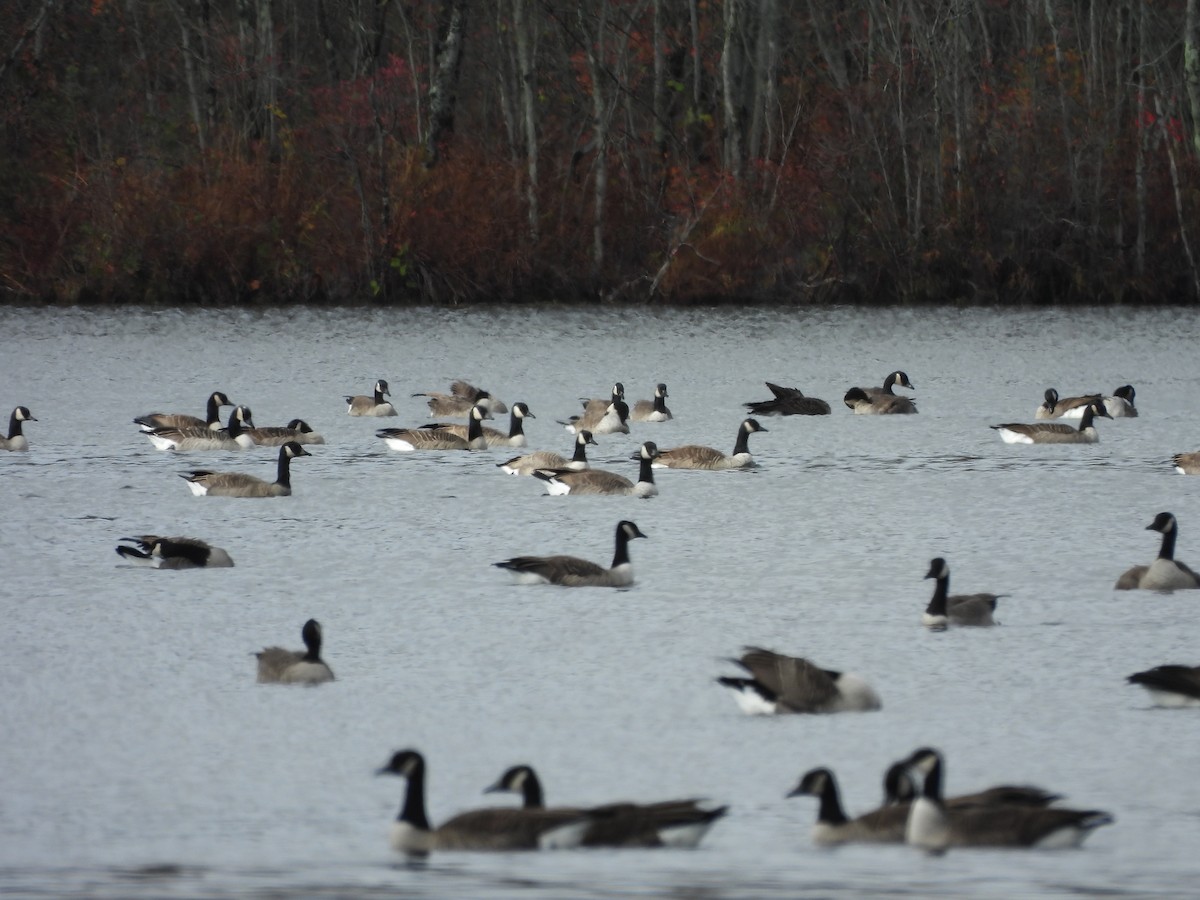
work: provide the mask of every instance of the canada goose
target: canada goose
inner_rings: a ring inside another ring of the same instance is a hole
[[[1044,808],[1012,805],[988,806],[948,807],[942,798],[943,761],[940,753],[930,748],[920,748],[905,762],[909,768],[924,775],[922,790],[910,805],[905,834],[906,842],[932,853],[940,853],[953,846],[1038,847],[1049,849],[1079,846],[1093,829],[1113,822],[1113,818],[1109,813],[1097,810],[1077,810],[1054,807]]]
[[[1033,807],[1046,807],[1063,797],[1035,786],[1011,785],[998,785],[974,793],[945,798],[946,807],[999,806],[1011,805]],[[909,773],[906,760],[894,764],[886,771],[884,781],[884,805],[912,803],[918,793],[917,784]]]
[[[133,565],[163,569],[180,569],[230,567],[235,564],[223,548],[215,547],[200,539],[185,537],[161,537],[154,534],[120,538],[139,545],[135,547],[120,545],[115,548],[118,555]]]
[[[597,445],[590,431],[583,430],[575,436],[573,456],[569,459],[550,451],[538,451],[495,464],[507,474],[531,477],[536,469],[547,469],[581,471],[590,468],[586,456],[586,444]]]
[[[844,404],[857,415],[915,414],[917,410],[915,403],[912,399],[904,396],[886,394],[868,395],[863,388],[851,388],[844,396]]]
[[[1157,706],[1171,708],[1200,706],[1200,666],[1190,666],[1174,664],[1167,664],[1130,675],[1127,679],[1128,683],[1141,685],[1148,690]]]
[[[746,646],[742,658],[728,660],[748,671],[751,677],[718,677],[717,682],[735,691],[735,697],[742,710],[748,714],[827,713],[854,711],[873,711],[881,708],[880,698],[862,678],[854,674],[821,669],[805,659],[787,656],[763,648]]]
[[[1103,399],[1102,395],[1098,393],[1064,398],[1060,398],[1057,391],[1053,388],[1049,388],[1044,393],[1044,401],[1035,412],[1035,419],[1078,418],[1082,416],[1086,407],[1094,403],[1100,403]]]
[[[595,433],[607,433],[597,431],[596,427],[608,414],[611,426],[614,415],[618,426],[628,418],[628,408],[626,404],[624,420],[618,410],[609,415],[611,407],[615,407],[619,403],[624,403],[624,385],[618,382],[613,385],[610,398],[579,398],[584,410],[582,414],[570,417],[567,421],[557,420],[571,433],[576,433],[580,430],[589,430]],[[628,427],[621,433],[628,433]],[[619,427],[615,430],[620,431]]]
[[[673,419],[672,414],[665,404],[665,400],[668,396],[666,383],[659,383],[656,387],[653,400],[640,400],[635,403],[630,415],[631,421],[642,422],[661,422]]]
[[[510,425],[508,433],[489,427],[482,427],[482,434],[487,447],[526,447],[526,437],[523,430],[523,422],[525,418],[536,418],[525,403],[519,402],[512,407],[510,415]],[[469,436],[470,425],[435,423],[420,426],[427,430],[438,430],[444,434],[454,434],[466,440]]]
[[[452,383],[450,393],[426,392],[416,393],[411,396],[426,396],[431,415],[439,417],[454,417],[467,416],[475,405],[482,405],[495,415],[503,414],[509,411],[508,406],[487,391],[479,389],[464,381],[459,380]]]
[[[623,400],[612,401],[600,414],[590,410],[586,412],[581,416],[572,417],[566,421],[559,420],[569,433],[577,433],[582,430],[588,430],[595,434],[629,433],[629,408]]]
[[[551,495],[609,495],[648,498],[658,495],[658,490],[653,480],[652,463],[659,453],[654,442],[645,442],[631,458],[640,460],[639,475],[636,483],[621,475],[603,470],[589,469],[581,471],[567,471],[548,469],[536,469],[533,475],[547,483],[547,493]]]
[[[18,406],[11,413],[7,438],[0,438],[0,450],[21,452],[29,449],[28,441],[22,431],[22,422],[37,421],[32,415],[29,409],[23,406]]]
[[[563,555],[545,557],[521,556],[492,564],[511,572],[518,583],[527,584],[554,584],[566,586],[626,587],[634,582],[628,547],[630,539],[646,537],[632,521],[620,521],[616,527],[614,556],[611,567],[606,568],[593,562],[576,557]]]
[[[944,558],[933,558],[924,579],[935,578],[936,583],[933,595],[923,614],[922,623],[932,630],[945,630],[948,624],[967,626],[991,626],[996,624],[993,617],[999,595],[988,593],[948,596],[949,568]]]
[[[1085,409],[1078,428],[1066,424],[1045,422],[1030,424],[1010,423],[990,426],[993,430],[997,430],[1004,442],[1028,444],[1041,443],[1098,443],[1098,434],[1092,422],[1095,416],[1111,418],[1102,403],[1092,402]]]
[[[816,822],[812,833],[813,843],[826,846],[847,843],[904,843],[905,827],[909,812],[908,804],[886,805],[851,819],[845,813],[842,807],[837,784],[832,771],[826,768],[816,768],[804,774],[796,787],[785,797],[812,796],[820,800]]]
[[[1175,465],[1175,469],[1179,474],[1188,475],[1200,475],[1200,452],[1191,452],[1187,453],[1183,453],[1173,456],[1173,461]]]
[[[204,426],[197,426],[181,428],[159,428],[144,433],[156,449],[175,452],[195,451],[252,449],[256,445],[247,429],[253,428],[252,413],[248,407],[238,405],[230,415],[227,427],[217,431]]]
[[[390,844],[395,851],[411,855],[424,855],[434,850],[504,851],[577,846],[589,821],[586,813],[579,810],[526,810],[518,808],[486,808],[459,813],[435,829],[430,826],[425,807],[425,760],[418,751],[407,749],[395,752],[388,763],[377,771],[377,775],[394,775],[407,779],[405,797],[391,831]]]
[[[832,407],[825,401],[814,397],[805,396],[798,388],[781,386],[768,382],[764,382],[774,396],[773,400],[748,402],[743,404],[752,414],[766,416],[813,415],[829,415]]]
[[[375,383],[373,396],[356,395],[345,397],[348,407],[347,413],[351,416],[362,417],[380,417],[397,416],[397,411],[391,402],[383,400],[385,395],[390,396],[387,380],[380,379]]]
[[[1146,529],[1162,533],[1162,540],[1157,558],[1149,566],[1135,566],[1123,573],[1116,583],[1115,589],[1120,590],[1136,589],[1162,591],[1200,588],[1200,576],[1185,564],[1174,559],[1175,546],[1178,533],[1178,525],[1175,516],[1168,512],[1160,512]]]
[[[194,470],[180,476],[186,480],[193,494],[197,496],[219,496],[253,498],[288,496],[292,493],[290,481],[290,460],[295,457],[312,455],[294,441],[280,447],[276,482],[267,482],[257,477],[241,473],[219,473],[206,470]]]
[[[303,419],[295,418],[282,427],[255,427],[248,430],[248,434],[257,446],[280,446],[290,440],[300,444],[324,444],[325,440],[321,434],[315,432],[309,424]]]
[[[184,414],[172,414],[152,413],[132,419],[144,431],[150,431],[159,428],[209,427],[215,430],[221,428],[220,415],[220,408],[233,405],[223,392],[215,391],[208,397],[206,419]]]
[[[620,802],[574,811],[592,819],[582,836],[580,847],[636,847],[696,847],[713,823],[727,812],[727,806],[704,810],[696,799],[680,799],[647,804]],[[510,792],[522,795],[524,810],[545,810],[541,783],[530,765],[517,765],[506,770],[495,784],[486,789],[485,793]]]
[[[302,637],[306,651],[292,651],[276,646],[268,647],[257,653],[257,683],[273,683],[314,685],[335,680],[331,668],[321,659],[322,631],[320,624],[315,619],[308,619],[302,628]]]
[[[1103,403],[1111,418],[1138,417],[1138,412],[1134,404],[1136,392],[1132,385],[1126,384],[1114,390],[1112,395],[1106,396],[1099,393],[1060,399],[1056,390],[1052,388],[1045,391],[1043,404],[1039,406],[1035,413],[1036,419],[1052,419],[1056,418],[1073,419],[1081,418],[1086,407],[1092,403]]]
[[[377,431],[377,437],[382,438],[390,449],[402,452],[410,452],[420,450],[483,450],[488,446],[483,433],[482,421],[493,418],[484,405],[476,405],[471,411],[466,436],[461,435],[455,431],[453,426],[436,423],[408,429],[388,428]]]
[[[872,402],[878,398],[900,396],[895,394],[893,388],[897,386],[909,389],[916,389],[904,371],[896,370],[886,376],[881,387],[874,387],[866,386],[849,389],[853,390],[861,390]]]
[[[743,421],[739,426],[732,454],[728,455],[713,448],[696,445],[687,445],[660,451],[653,463],[654,467],[713,470],[719,470],[752,467],[756,465],[748,449],[748,438],[751,433],[768,431],[752,418]]]

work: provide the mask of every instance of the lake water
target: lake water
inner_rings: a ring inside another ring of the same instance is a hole
[[[0,658],[0,894],[54,897],[749,897],[1193,895],[1200,872],[1200,779],[1196,778],[1199,710],[1159,711],[1124,676],[1163,662],[1200,663],[1196,591],[1164,596],[1111,590],[1121,570],[1154,558],[1159,536],[1143,529],[1163,509],[1180,518],[1179,558],[1200,559],[1200,480],[1173,473],[1170,455],[1200,448],[1196,395],[1200,318],[1194,310],[514,310],[185,311],[0,309],[3,411],[30,406],[29,454],[0,454],[0,602],[6,650]],[[731,448],[745,401],[767,398],[766,379],[830,400],[832,416],[772,419],[751,439],[757,470],[721,473],[658,470],[658,498],[547,498],[537,480],[503,475],[493,464],[515,453],[396,454],[373,435],[377,427],[426,422],[422,390],[443,390],[460,377],[531,407],[530,446],[569,452],[571,439],[556,422],[622,380],[632,402],[666,381],[676,420],[598,439],[592,462],[633,475],[639,440]],[[702,795],[731,808],[697,850],[438,855],[418,866],[398,861],[385,842],[404,784],[372,773],[402,746],[425,752],[431,818],[499,801],[479,793],[512,763],[533,763],[553,805]],[[927,743],[944,750],[951,794],[1002,782],[1036,783],[1117,817],[1077,852],[956,851],[932,860],[901,846],[818,850],[809,841],[816,801],[783,798],[807,768],[832,766],[851,814],[878,805],[884,767]],[[260,426],[305,417],[329,442],[293,464],[294,497],[259,501],[193,497],[177,474],[201,466],[273,475],[276,450],[178,455],[155,451],[129,420],[148,411],[199,412],[213,389],[251,407]],[[748,642],[863,674],[884,699],[881,713],[749,719],[713,680]],[[1140,419],[1100,420],[1097,446],[1006,446],[988,424],[1031,420],[1044,390],[1108,392],[1127,381],[1136,387]],[[649,537],[631,544],[638,584],[625,591],[516,586],[490,563],[516,554],[565,552],[607,562],[617,520],[630,517]],[[229,550],[235,569],[164,573],[124,566],[112,550],[122,536],[149,532],[197,535]],[[255,684],[253,652],[270,643],[298,648],[301,624],[317,617],[337,682],[312,690]],[[949,559],[952,591],[1000,591],[999,628],[928,633],[919,623],[933,583],[922,579],[933,556]],[[919,416],[854,417],[839,401],[848,386],[876,384],[898,367],[915,382]],[[348,418],[342,398],[388,378],[398,419]]]

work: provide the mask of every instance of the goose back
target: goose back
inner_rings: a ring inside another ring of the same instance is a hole
[[[735,697],[743,711],[750,714],[810,713],[831,713],[851,711],[872,711],[880,709],[882,704],[874,689],[857,675],[819,668],[806,659],[788,656],[763,648],[747,646],[741,657],[729,660],[747,672],[751,677],[719,677],[717,682],[735,691]]]
[[[133,422],[138,425],[142,431],[151,431],[158,428],[177,428],[206,427],[216,430],[221,428],[220,413],[221,407],[233,405],[223,392],[215,391],[209,397],[206,403],[206,415],[204,419],[186,414],[174,414],[152,413],[134,418]]]
[[[196,538],[184,537],[162,537],[155,535],[141,535],[120,539],[138,545],[134,546],[118,545],[115,552],[123,559],[133,565],[138,566],[174,570],[200,568],[232,567],[234,563],[227,551]]]
[[[749,451],[748,442],[749,434],[769,431],[754,419],[750,418],[745,420],[739,425],[732,454],[728,455],[714,448],[697,445],[687,445],[660,451],[653,463],[654,467],[718,470],[753,467],[755,463]]]
[[[633,522],[624,519],[616,526],[614,555],[611,566],[607,568],[596,563],[574,556],[560,555],[541,557],[535,556],[520,556],[492,564],[510,572],[518,583],[527,584],[546,583],[572,587],[583,586],[624,587],[634,582],[628,547],[629,540],[646,537]]]
[[[580,471],[588,469],[590,465],[586,455],[586,445],[597,445],[591,433],[585,430],[575,435],[573,456],[569,459],[553,451],[537,451],[510,459],[496,465],[508,474],[522,476],[532,476],[537,469],[573,471]]]
[[[578,471],[536,469],[533,476],[547,483],[547,494],[558,496],[569,495],[579,496],[584,495],[631,496],[647,498],[657,495],[658,490],[653,477],[652,463],[659,453],[654,442],[645,442],[634,456],[639,462],[639,475],[636,483],[621,475],[604,470],[590,469]]]
[[[798,388],[781,386],[770,382],[764,382],[773,395],[773,399],[764,401],[751,401],[743,404],[753,415],[768,416],[813,415],[828,415],[832,411],[828,402],[817,398],[805,396]]]
[[[1093,423],[1095,416],[1111,418],[1102,404],[1092,402],[1085,408],[1078,428],[1063,423],[1045,422],[1029,424],[1021,423],[1008,423],[989,426],[998,432],[1005,443],[1097,443],[1099,438]]]
[[[354,395],[344,397],[348,407],[347,411],[348,415],[356,417],[388,417],[397,415],[397,411],[391,402],[385,399],[390,393],[388,382],[382,378],[375,383],[372,396]]]
[[[293,651],[276,646],[268,647],[255,654],[257,659],[257,683],[303,684],[312,685],[333,681],[334,675],[321,656],[323,634],[320,624],[314,619],[308,619],[302,627],[302,639],[306,647],[305,651]]]
[[[216,472],[208,470],[195,470],[181,475],[195,496],[221,496],[247,498],[261,498],[287,496],[291,495],[290,460],[298,456],[311,456],[300,444],[289,442],[280,448],[277,465],[277,476],[275,482],[268,482],[258,477],[243,473]]]

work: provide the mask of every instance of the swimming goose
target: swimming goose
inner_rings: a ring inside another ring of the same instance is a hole
[[[1035,418],[1041,420],[1067,417],[1072,418],[1078,418],[1082,416],[1086,407],[1094,403],[1101,403],[1104,397],[1099,393],[1064,398],[1060,398],[1057,391],[1050,387],[1044,393],[1044,401],[1035,412]]]
[[[948,807],[942,798],[943,761],[940,753],[930,748],[920,748],[906,762],[907,767],[924,776],[922,791],[910,806],[905,833],[905,842],[931,853],[940,853],[952,846],[1034,847],[1050,849],[1079,846],[1094,829],[1113,822],[1113,818],[1109,813],[1098,810],[1077,810],[1054,807],[1043,808],[1011,805],[992,806]]]
[[[426,392],[415,393],[411,396],[428,397],[427,402],[431,415],[442,417],[454,417],[467,416],[475,405],[482,405],[494,414],[503,414],[509,411],[508,406],[487,391],[479,389],[464,381],[459,380],[452,383],[450,393]]]
[[[746,646],[742,658],[729,660],[746,670],[751,677],[718,677],[717,682],[735,691],[735,699],[746,714],[826,713],[877,710],[881,708],[880,698],[862,678],[854,674],[822,669],[805,659],[787,656],[762,648]]]
[[[527,810],[509,807],[477,809],[458,814],[435,829],[430,826],[425,807],[425,760],[419,752],[408,749],[395,752],[385,766],[377,771],[377,775],[396,775],[407,780],[405,797],[391,831],[390,844],[395,851],[411,855],[424,855],[436,850],[505,851],[578,846],[589,820],[585,812],[578,810]]]
[[[547,495],[599,495],[632,496],[647,498],[657,496],[658,490],[653,480],[652,462],[659,453],[654,442],[645,442],[631,458],[639,460],[639,475],[636,484],[623,476],[603,470],[589,469],[581,471],[567,471],[548,469],[536,469],[533,475],[547,483]]]
[[[646,537],[632,521],[620,521],[616,527],[614,556],[611,567],[606,568],[593,562],[577,557],[562,555],[545,557],[521,556],[492,564],[511,572],[517,582],[523,584],[555,584],[565,586],[589,586],[624,587],[633,583],[633,575],[627,543],[632,539]]]
[[[525,418],[536,418],[525,403],[519,402],[512,407],[510,415],[510,425],[508,433],[489,427],[483,427],[482,432],[486,447],[526,447],[526,437],[523,430],[523,422]],[[470,425],[435,423],[420,426],[428,430],[438,430],[445,434],[454,434],[466,440],[469,436]]]
[[[659,383],[656,387],[653,400],[640,400],[635,403],[630,415],[631,421],[642,422],[661,422],[671,420],[673,416],[669,409],[665,406],[665,400],[668,396],[666,383]]]
[[[768,431],[754,419],[746,419],[739,426],[732,455],[727,455],[720,451],[710,447],[695,445],[687,445],[660,451],[653,463],[654,467],[713,470],[719,470],[752,467],[756,465],[748,449],[748,438],[751,433]]]
[[[996,624],[993,617],[999,595],[988,593],[948,596],[949,568],[944,558],[933,558],[924,579],[935,578],[936,582],[934,593],[923,614],[922,623],[932,630],[945,630],[949,624],[965,626],[991,626]]]
[[[278,427],[255,427],[248,430],[248,434],[257,446],[280,446],[290,440],[300,444],[324,444],[325,440],[321,434],[315,432],[309,424],[303,419],[295,418],[288,422],[286,426]]]
[[[848,843],[903,843],[909,810],[907,803],[883,806],[851,819],[845,813],[841,804],[838,788],[832,771],[826,768],[816,768],[804,774],[796,787],[785,797],[808,796],[817,797],[820,801],[812,838],[815,844],[826,846]]]
[[[912,399],[904,396],[884,394],[868,395],[863,388],[852,388],[843,396],[844,404],[857,415],[916,414],[917,410],[915,403]]]
[[[1175,465],[1175,469],[1179,474],[1190,475],[1200,475],[1200,452],[1191,452],[1173,455],[1173,461]]]
[[[22,422],[37,421],[28,408],[23,406],[17,406],[11,413],[7,438],[0,437],[0,450],[19,452],[27,451],[30,447],[22,429]]]
[[[227,551],[199,539],[186,537],[161,537],[154,534],[120,538],[139,545],[135,547],[121,545],[116,547],[116,553],[129,563],[138,566],[176,570],[180,569],[230,567],[234,564]]]
[[[623,383],[617,382],[612,386],[610,398],[579,398],[584,410],[584,416],[590,413],[601,417],[611,404],[625,400],[625,391]]]
[[[586,456],[586,444],[597,445],[590,431],[583,430],[575,436],[573,456],[569,459],[550,451],[538,451],[495,464],[506,473],[521,476],[532,476],[537,469],[550,469],[576,471],[581,471],[590,468]]]
[[[277,646],[268,647],[257,653],[257,683],[273,683],[314,685],[335,680],[331,668],[321,659],[322,631],[320,624],[315,619],[310,619],[302,626],[302,637],[306,651],[293,651]]]
[[[602,412],[590,410],[579,416],[572,417],[566,421],[559,420],[569,433],[577,433],[582,430],[588,430],[594,434],[629,433],[629,408],[623,400],[612,401]]]
[[[990,426],[993,430],[997,430],[1004,442],[1028,444],[1041,443],[1098,443],[1098,434],[1093,424],[1094,416],[1111,417],[1101,403],[1091,402],[1086,407],[1077,429],[1067,424],[1046,422],[1031,424],[1010,423]]]
[[[944,802],[947,807],[998,806],[1008,805],[1034,807],[1045,807],[1062,798],[1061,795],[1033,786],[1013,785],[998,785],[974,793],[945,798]],[[918,794],[917,784],[909,773],[906,760],[894,764],[885,772],[884,785],[884,804],[910,804]]]
[[[1200,666],[1190,666],[1174,664],[1166,664],[1128,676],[1127,681],[1132,684],[1139,684],[1148,690],[1157,706],[1171,708],[1200,706]]]
[[[205,419],[185,414],[172,414],[152,413],[132,419],[144,431],[150,431],[159,428],[209,427],[215,430],[221,428],[220,408],[233,405],[224,393],[218,391],[212,393],[208,399]]]
[[[1111,418],[1130,417],[1138,417],[1138,412],[1134,404],[1136,392],[1132,385],[1127,384],[1115,389],[1112,395],[1106,396],[1099,393],[1060,399],[1056,390],[1052,388],[1045,391],[1043,404],[1036,409],[1035,418],[1040,419],[1052,419],[1056,418],[1073,419],[1081,418],[1086,407],[1092,403],[1102,403]]]
[[[814,397],[805,396],[798,388],[781,386],[768,382],[764,382],[774,396],[773,400],[748,402],[743,404],[752,414],[765,416],[814,415],[828,415],[831,411],[830,405],[825,401]]]
[[[1158,556],[1149,566],[1135,566],[1123,573],[1116,583],[1115,589],[1120,590],[1136,589],[1162,591],[1200,588],[1200,576],[1185,564],[1174,559],[1175,546],[1178,533],[1178,525],[1175,516],[1168,512],[1160,512],[1146,530],[1161,532],[1162,539]]]
[[[256,445],[247,429],[253,428],[251,409],[244,406],[237,406],[230,415],[227,427],[217,431],[204,426],[177,428],[165,427],[143,432],[156,449],[177,452],[195,451],[252,449]]]
[[[696,847],[713,823],[727,812],[727,807],[708,809],[700,807],[698,799],[680,799],[647,804],[620,802],[573,811],[590,816],[593,820],[584,832],[579,845],[585,847]],[[485,793],[509,792],[521,795],[524,810],[545,810],[541,782],[530,765],[519,765],[507,769],[495,784],[486,789]],[[558,808],[562,813],[573,810]]]
[[[257,477],[241,473],[221,473],[204,470],[194,470],[180,476],[186,480],[192,493],[197,496],[220,496],[250,498],[289,496],[292,492],[290,480],[290,460],[295,457],[312,455],[295,442],[289,442],[280,448],[278,460],[276,481],[268,482]]]
[[[391,402],[384,400],[384,396],[390,396],[387,380],[380,379],[375,383],[373,396],[356,395],[344,397],[348,405],[347,415],[358,417],[380,417],[397,416],[397,411]]]
[[[471,411],[465,437],[458,433],[453,425],[436,423],[408,429],[388,428],[377,431],[377,437],[382,438],[390,449],[402,452],[410,452],[420,450],[486,450],[487,442],[483,434],[482,421],[493,418],[484,405],[478,404]]]

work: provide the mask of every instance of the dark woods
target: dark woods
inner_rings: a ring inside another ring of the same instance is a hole
[[[1196,0],[935,0],[723,0],[492,0],[11,0],[0,5],[0,286],[9,302],[496,302],[537,300],[827,303],[1191,303],[1200,298],[1200,60]]]

